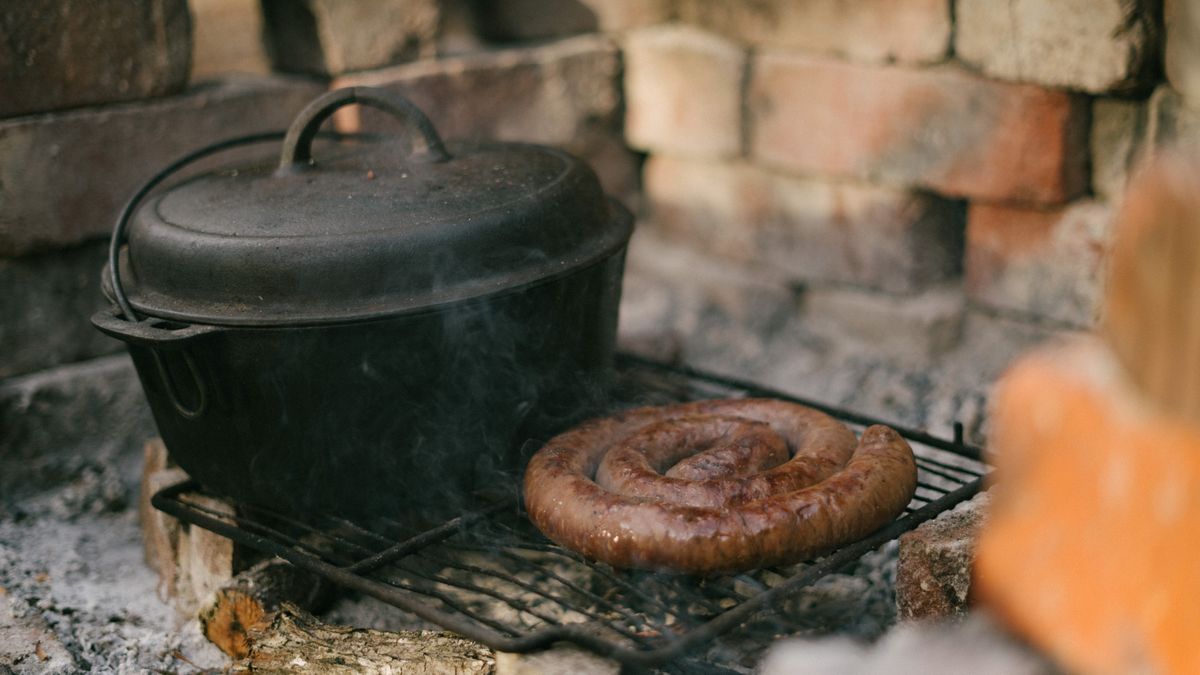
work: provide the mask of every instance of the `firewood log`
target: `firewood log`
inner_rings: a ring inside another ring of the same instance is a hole
[[[215,645],[228,655],[235,658],[245,658],[250,652],[250,633],[270,622],[273,614],[286,602],[303,610],[314,611],[326,602],[332,594],[332,585],[322,578],[299,569],[280,559],[265,560],[238,574],[227,584],[213,593],[201,606],[197,614],[203,634]]]
[[[171,463],[161,439],[153,438],[144,445],[144,463],[138,507],[146,562],[159,575],[159,595],[183,614],[193,614],[206,597],[229,581],[237,571],[246,568],[258,555],[202,528],[193,527],[153,508],[151,498],[157,491],[186,480],[188,476],[184,471]],[[219,513],[233,514],[233,505],[224,500],[204,496],[194,498],[197,504]]]

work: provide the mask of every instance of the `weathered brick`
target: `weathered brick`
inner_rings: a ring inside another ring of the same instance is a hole
[[[190,0],[193,28],[193,47],[191,77],[192,81],[233,73],[267,74],[272,70],[264,42],[262,7],[259,0]]]
[[[1087,182],[1087,108],[1085,98],[1034,86],[989,81],[950,66],[923,70],[848,64],[834,60],[767,52],[754,63],[749,98],[751,155],[764,163],[795,172],[844,176],[926,186],[944,194],[1002,201],[1057,203],[1084,192]]]
[[[956,274],[961,254],[964,211],[962,205],[926,194],[875,186],[797,178],[773,173],[742,162],[695,161],[655,154],[644,166],[644,196],[656,227],[677,241],[728,259],[766,267],[794,282],[819,283],[847,283],[895,292],[908,292]]]
[[[1058,208],[1045,210],[978,203],[971,204],[968,213],[966,252],[966,285],[969,297],[978,304],[1079,326],[1094,324],[1099,309],[1113,214],[1109,206],[1101,202],[1085,201]]]
[[[671,16],[671,0],[549,0],[493,0],[479,5],[478,27],[489,39],[504,40],[522,40],[541,39],[593,32],[619,32],[665,21]]]
[[[426,113],[444,139],[523,141],[561,146],[594,166],[608,191],[626,196],[636,182],[636,158],[619,143],[620,61],[615,44],[603,37],[583,36],[533,48],[514,49],[405,65],[335,79],[333,86],[373,86],[391,90],[409,98]],[[377,111],[349,109],[337,119],[341,129],[396,130],[395,122]]]
[[[108,304],[100,292],[100,270],[107,256],[107,242],[95,242],[67,250],[13,259],[0,259],[0,288],[7,289],[0,297],[0,377],[7,377],[115,352],[122,348],[120,343],[102,334],[90,324],[89,315]]]
[[[1200,107],[1200,6],[1193,0],[1165,0],[1164,5],[1165,43],[1165,68],[1167,78],[1175,90],[1180,92],[1196,107]]]
[[[749,45],[824,53],[873,62],[932,62],[944,59],[949,51],[951,31],[950,5],[942,0],[857,0],[851,3],[840,0],[758,0],[754,2],[739,0],[679,0],[679,18]]]
[[[590,8],[576,0],[493,0],[477,4],[477,29],[488,40],[501,41],[532,40],[563,37],[598,31],[598,17]]]
[[[423,110],[445,138],[516,140],[556,144],[568,143],[594,126],[616,128],[621,95],[618,89],[620,63],[616,45],[606,38],[584,35],[533,48],[520,48],[414,63],[336,78],[332,87],[364,86],[381,87],[406,96]],[[372,128],[387,118],[369,109],[362,114],[363,126]],[[344,116],[344,128],[353,128],[355,120]]]
[[[964,61],[978,67],[990,76],[1099,93],[1135,89],[1147,80],[1149,67],[1157,61],[1159,29],[1150,2],[1132,2],[1128,0],[1016,0],[1009,2],[990,0],[957,0],[955,7],[955,53]]]
[[[621,308],[619,341],[626,347],[667,361],[681,358],[688,363],[700,363],[707,357],[729,366],[762,354],[768,343],[784,331],[798,309],[795,295],[786,282],[766,268],[734,265],[662,238],[644,227],[638,230],[630,244]]]
[[[1117,99],[1097,99],[1093,102],[1090,147],[1093,192],[1099,197],[1108,201],[1118,201],[1125,188],[1129,175],[1142,151],[1147,122],[1147,106],[1142,102]]]
[[[625,132],[630,145],[643,150],[668,152],[685,156],[730,157],[741,154],[741,96],[746,57],[744,51],[724,39],[687,27],[665,26],[646,29],[629,34],[625,44],[625,89],[626,109]]]
[[[977,538],[990,498],[989,493],[983,493],[909,532],[900,537],[896,579],[896,600],[899,619],[932,619],[949,617],[966,613],[971,577],[970,570]]]
[[[439,3],[435,0],[263,0],[267,47],[275,68],[280,71],[329,76],[391,65],[433,53],[439,19]]]
[[[0,256],[10,256],[80,243],[109,233],[123,203],[135,189],[157,169],[204,144],[241,134],[285,128],[302,106],[322,90],[315,83],[289,78],[238,78],[195,88],[185,95],[141,103],[0,121],[0,232]]]
[[[186,0],[132,0],[110,3],[53,0],[38,2],[10,2],[0,8],[0,99],[0,117],[4,117],[169,94],[181,90],[187,82],[191,52],[191,26]]]
[[[965,297],[958,283],[937,286],[912,295],[899,296],[854,288],[836,287],[806,289],[803,298],[803,320],[814,334],[852,349],[856,345],[866,353],[901,358],[908,366],[935,362],[958,344],[962,334],[966,315]]]

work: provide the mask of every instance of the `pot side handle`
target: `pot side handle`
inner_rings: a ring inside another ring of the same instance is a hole
[[[213,334],[224,330],[218,326],[177,324],[153,317],[135,322],[121,317],[119,308],[110,308],[99,311],[93,315],[91,321],[96,328],[110,336],[135,346],[169,349],[178,349],[201,336]]]
[[[158,376],[173,407],[177,413],[187,419],[197,419],[203,415],[208,405],[208,388],[195,360],[186,346],[196,339],[224,331],[221,327],[209,325],[177,325],[158,318],[151,318],[135,322],[123,319],[119,307],[98,311],[92,318],[93,325],[106,334],[132,345],[148,348],[155,364]],[[164,361],[170,355],[177,355],[170,358],[181,358],[193,391],[195,392],[194,403],[188,404],[179,392],[179,384]]]
[[[287,175],[309,168],[313,163],[311,146],[322,124],[339,108],[355,103],[372,107],[385,111],[404,121],[418,133],[425,146],[420,151],[414,148],[412,158],[426,161],[441,162],[450,158],[437,131],[426,115],[408,99],[379,88],[363,87],[348,87],[329,92],[313,101],[301,111],[289,127],[283,143],[277,175]]]

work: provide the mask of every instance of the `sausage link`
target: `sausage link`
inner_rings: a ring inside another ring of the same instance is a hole
[[[849,429],[826,415],[803,406],[775,400],[750,399],[700,402],[657,408],[642,408],[589,422],[554,438],[532,458],[525,474],[525,504],[531,521],[553,541],[615,567],[657,569],[697,574],[721,573],[802,561],[867,535],[901,513],[916,489],[916,466],[910,447],[895,431],[883,426],[869,427],[857,442]],[[778,449],[782,443],[790,457],[783,461]],[[686,459],[689,448],[701,459]]]

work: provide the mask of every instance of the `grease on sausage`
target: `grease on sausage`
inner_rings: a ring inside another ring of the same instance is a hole
[[[869,427],[858,441],[847,427],[813,409],[781,401],[749,399],[699,402],[659,408],[643,408],[592,421],[554,438],[532,458],[525,475],[525,502],[530,519],[549,538],[588,557],[620,567],[660,569],[699,574],[726,572],[801,561],[865,536],[898,515],[912,498],[917,473],[911,449],[897,433],[884,426]],[[778,448],[783,445],[790,456],[785,462]],[[688,461],[689,450],[700,454]]]

